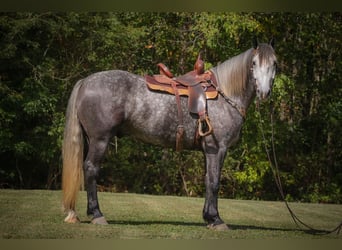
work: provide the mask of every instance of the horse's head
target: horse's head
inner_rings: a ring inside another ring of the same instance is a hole
[[[254,51],[253,49],[252,66],[252,74],[255,81],[256,92],[258,99],[265,99],[270,95],[275,76],[276,68],[276,58],[274,50],[274,43],[273,39],[267,44],[265,43],[259,44],[255,38],[253,43]]]

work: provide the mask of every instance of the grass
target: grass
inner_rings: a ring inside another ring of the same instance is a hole
[[[89,224],[90,220],[85,214],[86,208],[86,192],[80,192],[77,209],[82,223],[74,225],[63,223],[64,215],[61,210],[61,191],[33,190],[0,190],[0,239],[7,239],[105,239],[230,239],[234,238],[243,239],[342,239],[341,235],[332,234],[326,235],[315,235],[299,230],[293,222],[284,204],[280,202],[255,201],[220,199],[219,204],[221,216],[232,230],[221,232],[213,231],[206,228],[201,216],[204,198],[194,198],[167,196],[159,196],[119,193],[99,193],[99,197],[101,208],[110,225],[105,226]],[[333,229],[342,219],[342,205],[323,204],[289,203],[297,215],[307,223],[320,229]]]

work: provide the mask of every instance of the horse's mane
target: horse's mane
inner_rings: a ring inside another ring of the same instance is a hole
[[[253,52],[254,48],[252,48],[220,64],[216,67],[210,70],[215,74],[219,86],[226,96],[236,96],[240,95],[245,91],[247,82],[250,72],[252,65]],[[262,64],[267,62],[271,57],[275,57],[274,50],[270,45],[266,44],[258,44],[258,53],[260,61]]]
[[[245,52],[231,58],[231,59],[227,60],[211,70],[215,75],[219,86],[226,96],[234,96],[241,95],[246,88],[247,81],[247,77],[250,69],[252,56],[252,50],[254,49],[250,49]]]

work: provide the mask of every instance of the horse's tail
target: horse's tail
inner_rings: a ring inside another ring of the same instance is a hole
[[[77,195],[80,189],[83,189],[84,184],[83,169],[83,149],[84,145],[83,138],[82,129],[77,116],[76,101],[79,90],[82,84],[82,80],[80,80],[74,87],[70,97],[68,103],[66,114],[66,121],[64,131],[64,135],[62,148],[63,164],[62,180],[63,198],[63,207],[66,212],[70,211],[75,210]]]

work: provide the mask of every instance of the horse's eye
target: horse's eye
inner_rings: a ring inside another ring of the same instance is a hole
[[[252,63],[254,67],[256,65],[256,61],[254,61]]]

